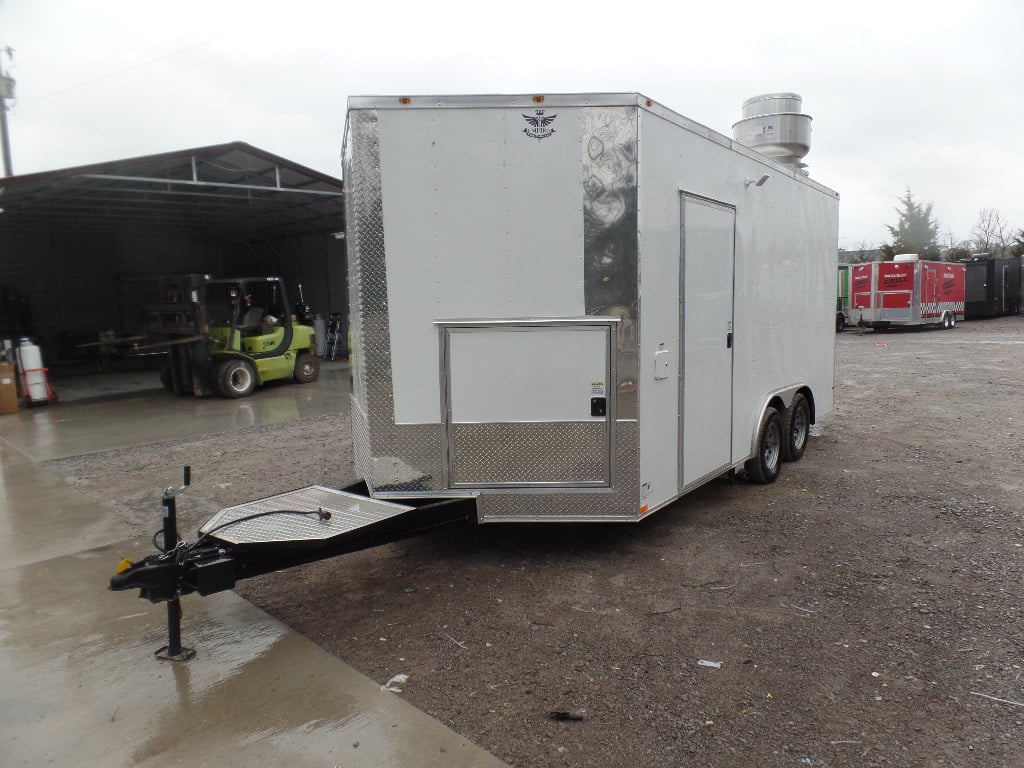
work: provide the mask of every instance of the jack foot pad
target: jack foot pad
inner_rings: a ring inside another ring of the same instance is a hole
[[[196,653],[194,649],[186,648],[181,648],[177,654],[169,654],[169,646],[164,646],[155,652],[155,657],[161,660],[176,661],[186,661],[194,657]]]

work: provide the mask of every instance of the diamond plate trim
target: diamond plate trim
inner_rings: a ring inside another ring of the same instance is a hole
[[[561,484],[608,483],[607,460],[607,424],[600,422],[536,422],[452,424],[452,485],[485,485],[557,483]]]
[[[395,455],[394,412],[383,218],[378,121],[376,110],[358,110],[349,113],[344,159],[344,176],[348,181],[345,195],[349,265],[350,306],[356,308],[351,329],[353,338],[350,365],[353,372],[353,394],[366,419],[365,454],[356,456],[356,465],[362,468],[374,463],[373,457]],[[372,489],[375,485],[376,471],[363,476]]]
[[[373,461],[373,486],[376,492],[387,493],[433,492],[442,490],[441,455],[442,428],[440,424],[403,424],[395,426],[396,456],[377,457]]]
[[[586,314],[612,316],[620,318],[616,331],[617,368],[616,373],[617,396],[616,417],[622,419],[637,419],[638,344],[639,340],[638,284],[638,111],[636,107],[604,108],[593,107],[584,111],[581,167],[582,173],[584,228],[584,290]]]
[[[522,489],[499,491],[482,490],[477,501],[479,520],[483,522],[546,522],[565,521],[582,522],[625,521],[632,522],[638,520],[640,507],[638,426],[636,421],[616,421],[615,460],[613,486],[609,489],[561,489],[551,492]]]
[[[211,532],[219,526],[229,524],[224,528],[211,534],[221,541],[234,544],[244,544],[324,540],[350,532],[366,525],[390,518],[413,508],[405,505],[370,499],[322,486],[312,486],[222,509],[200,529],[201,533]],[[228,523],[251,515],[280,510],[314,513],[318,511],[327,511],[331,513],[330,519],[323,520],[315,514],[303,515],[290,514],[270,515],[232,524]]]
[[[350,397],[350,407],[351,417],[354,465],[360,477],[366,481],[372,488],[372,461],[370,453],[370,446],[369,429],[367,417],[356,396],[353,393]]]

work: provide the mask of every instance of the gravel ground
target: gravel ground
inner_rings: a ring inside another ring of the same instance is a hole
[[[818,424],[806,455],[769,487],[721,478],[636,526],[485,526],[443,532],[239,583],[238,592],[382,684],[398,673],[409,675],[400,695],[514,766],[1024,766],[1024,630],[1019,595],[1024,565],[1024,316],[960,324],[954,331],[844,332],[837,337],[836,410]],[[183,531],[195,531],[217,508],[312,483],[343,485],[353,479],[348,418],[341,414],[279,426],[51,462],[57,473],[146,534],[153,529],[168,468],[190,462],[196,482],[179,504]],[[300,457],[283,468],[279,456]]]

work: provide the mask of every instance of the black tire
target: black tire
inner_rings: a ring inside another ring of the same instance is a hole
[[[313,382],[317,380],[319,372],[319,359],[314,355],[305,351],[300,353],[296,356],[294,372],[294,378],[296,382],[304,384]]]
[[[801,459],[806,449],[809,437],[810,417],[810,408],[808,400],[804,395],[797,393],[785,413],[783,424],[782,457],[784,461],[793,462]]]
[[[778,477],[781,470],[783,437],[783,424],[781,416],[775,408],[767,407],[758,430],[757,451],[756,455],[745,463],[745,469],[748,479],[755,483],[762,484],[768,484],[774,482]]]
[[[956,325],[956,317],[955,313],[950,313],[949,318],[949,325],[948,327],[951,331]]]
[[[943,330],[947,330],[951,328],[950,316],[949,313],[944,313],[941,322]]]
[[[239,359],[229,359],[220,365],[217,375],[217,383],[220,394],[227,398],[240,398],[248,396],[252,393],[256,385],[256,376],[254,368],[248,361]]]
[[[837,313],[836,320],[836,333],[841,332],[845,329],[846,325],[845,316],[841,313]]]

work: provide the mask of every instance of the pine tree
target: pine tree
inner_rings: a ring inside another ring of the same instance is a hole
[[[1010,252],[1012,256],[1019,257],[1024,257],[1024,228],[1022,228],[1014,235],[1014,239],[1010,246]]]
[[[904,196],[899,198],[902,208],[895,208],[899,216],[898,225],[886,227],[893,239],[891,243],[884,243],[880,246],[886,259],[891,260],[896,254],[907,253],[916,253],[923,259],[939,259],[941,252],[938,241],[939,223],[932,219],[932,203],[921,204],[914,200],[911,190],[908,188]]]

